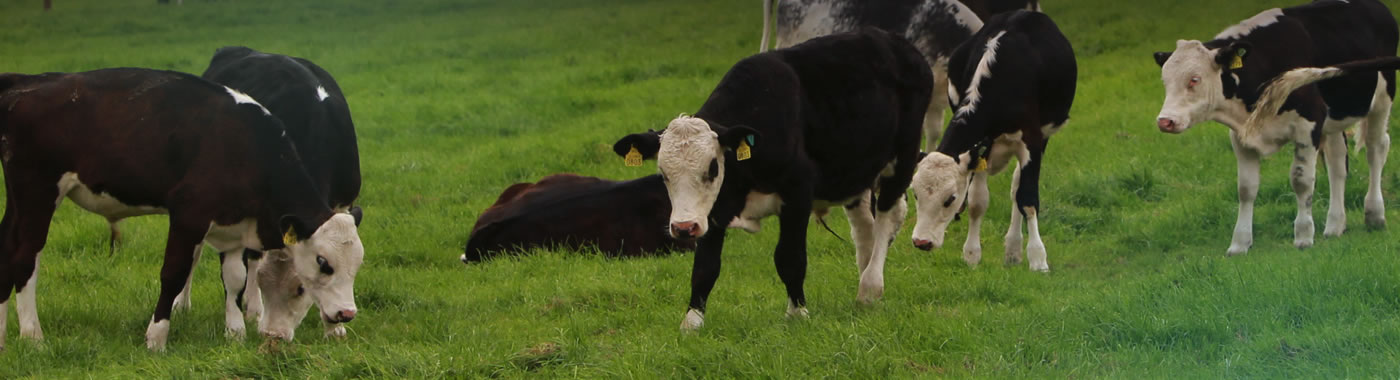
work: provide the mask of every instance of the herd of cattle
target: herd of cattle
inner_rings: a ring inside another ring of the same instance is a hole
[[[778,215],[780,232],[773,259],[788,296],[788,316],[806,317],[807,226],[837,205],[847,213],[859,272],[858,301],[871,302],[882,297],[886,256],[907,215],[906,193],[917,199],[912,244],[923,251],[941,247],[947,227],[966,210],[970,219],[962,257],[973,266],[981,260],[980,226],[989,202],[987,178],[1013,164],[1011,225],[1005,236],[1005,262],[1028,260],[1031,271],[1050,270],[1039,229],[1041,161],[1050,138],[1065,126],[1076,90],[1077,64],[1069,41],[1035,0],[763,0],[764,19],[760,53],[736,62],[693,115],[679,114],[664,129],[621,137],[612,148],[630,167],[654,159],[660,173],[624,182],[563,173],[511,186],[478,218],[460,260],[471,263],[505,252],[538,247],[593,249],[619,257],[694,249],[691,295],[681,328],[699,328],[718,273],[727,228],[758,232],[764,217]],[[39,259],[53,214],[64,198],[110,221],[114,242],[121,218],[166,213],[170,221],[158,300],[144,339],[150,350],[165,348],[173,308],[187,307],[192,270],[206,243],[220,252],[228,336],[241,339],[248,318],[264,336],[287,340],[314,303],[329,336],[342,336],[357,312],[352,285],[364,255],[357,229],[363,214],[354,204],[360,189],[358,149],[347,101],[331,75],[306,59],[230,47],[217,50],[202,78],[177,72],[122,68],[76,73],[0,74],[0,161],[4,170],[7,202],[0,232],[0,310],[14,291],[21,337],[43,339],[34,301]],[[1227,28],[1210,41],[1177,41],[1176,51],[1155,53],[1167,94],[1156,126],[1173,134],[1210,119],[1228,126],[1239,168],[1239,214],[1229,254],[1245,253],[1252,244],[1253,202],[1259,186],[1259,159],[1291,141],[1296,149],[1290,178],[1298,200],[1294,245],[1313,245],[1312,201],[1316,155],[1324,155],[1332,191],[1324,235],[1339,236],[1347,226],[1343,201],[1347,148],[1343,131],[1359,123],[1358,148],[1365,146],[1371,172],[1364,213],[1368,225],[1385,226],[1381,176],[1389,147],[1387,122],[1395,93],[1396,47],[1400,34],[1389,10],[1377,0],[1322,0],[1291,8],[1271,9]],[[0,318],[0,350],[4,347],[6,318]],[[944,110],[953,111],[944,128]]]

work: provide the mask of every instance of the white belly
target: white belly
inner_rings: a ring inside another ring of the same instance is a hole
[[[149,206],[135,206],[125,204],[108,194],[104,193],[95,193],[79,180],[77,173],[67,172],[61,178],[57,185],[59,189],[59,197],[55,203],[59,203],[65,195],[76,204],[89,211],[103,216],[111,220],[116,220],[134,216],[157,214],[167,214],[167,209]]]

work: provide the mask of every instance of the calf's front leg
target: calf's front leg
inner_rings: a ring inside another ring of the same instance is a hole
[[[1238,183],[1238,194],[1239,202],[1237,219],[1231,244],[1226,254],[1232,256],[1246,253],[1252,245],[1252,220],[1254,201],[1257,195],[1259,184],[1259,162],[1260,158],[1258,152],[1244,147],[1237,134],[1232,129],[1230,136],[1237,163]]]

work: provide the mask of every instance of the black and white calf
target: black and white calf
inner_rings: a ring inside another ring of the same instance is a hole
[[[790,47],[816,37],[840,33],[853,32],[865,27],[873,27],[904,36],[922,53],[933,73],[933,90],[936,95],[927,108],[923,125],[923,134],[929,148],[934,147],[943,131],[944,110],[948,108],[942,97],[947,87],[948,61],[954,50],[982,27],[982,20],[971,8],[956,0],[764,0],[765,16],[761,52],[768,50],[769,20],[768,13],[773,3],[777,4],[776,48]],[[999,7],[1018,0],[992,0],[990,5]],[[978,5],[986,9],[989,4],[979,1]]]
[[[54,211],[64,198],[109,219],[160,213],[169,214],[169,231],[160,278],[161,292],[145,336],[147,348],[160,352],[166,345],[173,302],[187,281],[195,253],[206,241],[225,252],[249,249],[286,249],[295,269],[283,273],[299,281],[324,312],[339,317],[354,315],[353,282],[364,255],[353,216],[334,212],[323,199],[302,164],[280,121],[248,95],[187,74],[139,69],[108,69],[81,73],[29,75],[0,74],[0,162],[4,168],[7,204],[0,231],[0,311],[5,307],[12,289],[16,290],[21,335],[37,340],[42,337],[35,307],[37,264]],[[266,308],[289,307],[270,300]]]
[[[255,99],[281,121],[307,172],[326,204],[337,212],[354,214],[357,226],[362,216],[361,209],[352,206],[360,191],[361,180],[356,136],[347,101],[334,78],[317,64],[303,58],[260,52],[244,46],[218,48],[202,77],[239,91]],[[224,272],[227,324],[242,327],[239,309],[239,294],[245,292],[249,320],[262,313],[258,282],[261,252],[214,246],[219,250]],[[269,315],[259,319],[259,331],[264,335],[290,340],[306,309],[295,310],[267,310]],[[341,323],[353,318],[354,307],[324,305],[331,309],[323,309],[322,318],[328,336],[344,336],[346,332]],[[272,264],[290,264],[283,250],[268,251]],[[349,311],[349,315],[326,314],[332,310]],[[182,296],[188,298],[188,282]],[[334,272],[336,268],[330,266],[327,272]],[[301,297],[293,293],[289,299]]]
[[[955,52],[949,71],[953,87],[948,95],[956,110],[945,137],[936,150],[922,159],[912,185],[916,194],[918,220],[913,233],[914,246],[926,250],[941,247],[947,227],[966,202],[970,216],[968,236],[963,248],[964,260],[973,266],[981,259],[980,224],[988,204],[987,176],[1002,171],[1013,157],[1018,162],[1013,174],[1011,193],[1013,204],[1010,227],[1005,237],[1006,263],[1011,264],[1021,261],[1022,219],[1030,237],[1026,246],[1031,270],[1048,271],[1046,251],[1038,230],[1039,182],[1047,141],[1067,122],[1076,88],[1077,66],[1071,45],[1049,17],[1041,13],[1019,11],[992,16],[985,27]]]
[[[1287,100],[1256,119],[1257,128],[1245,128],[1251,110],[1258,106],[1268,81],[1298,67],[1328,66],[1381,57],[1394,57],[1400,34],[1389,10],[1377,0],[1325,0],[1290,8],[1267,10],[1225,30],[1208,42],[1179,40],[1175,51],[1155,53],[1156,62],[1161,66],[1166,96],[1156,124],[1165,133],[1181,133],[1193,125],[1212,120],[1228,126],[1238,166],[1239,213],[1228,255],[1245,254],[1252,244],[1253,203],[1259,187],[1259,160],[1293,141],[1295,149],[1290,179],[1297,198],[1298,210],[1294,223],[1294,245],[1302,249],[1313,244],[1315,230],[1311,210],[1319,145],[1325,158],[1331,191],[1324,236],[1339,236],[1346,230],[1344,195],[1347,166],[1343,130],[1359,122],[1370,170],[1370,181],[1365,200],[1366,223],[1379,227],[1385,224],[1380,178],[1389,148],[1387,123],[1396,87],[1394,69],[1379,72],[1353,67],[1348,75],[1311,85],[1295,82],[1302,89],[1281,92]]]
[[[620,139],[613,147],[617,155],[656,159],[672,205],[669,228],[672,237],[699,238],[691,280],[691,296],[682,329],[700,328],[707,299],[719,274],[726,223],[741,215],[779,215],[781,234],[774,254],[777,270],[788,292],[788,316],[805,317],[806,235],[810,212],[844,204],[852,223],[861,278],[858,299],[868,302],[882,295],[884,256],[907,211],[903,197],[917,162],[920,126],[931,95],[932,79],[925,60],[912,45],[895,35],[871,28],[858,33],[821,37],[793,47],[747,57],[733,66],[694,117],[683,115],[672,120],[664,131],[633,134]]]

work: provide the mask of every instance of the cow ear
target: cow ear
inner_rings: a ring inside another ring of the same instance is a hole
[[[310,225],[303,219],[294,215],[286,215],[281,218],[279,223],[280,231],[283,231],[283,242],[286,246],[290,246],[296,244],[305,239],[311,236],[314,231]]]
[[[625,157],[634,148],[642,155],[643,159],[654,159],[659,149],[660,133],[655,131],[648,131],[648,132],[632,134],[624,137],[619,140],[614,144],[613,149],[618,156]]]
[[[927,157],[929,153],[921,151],[917,153],[917,158],[918,162],[922,162],[926,156]]]
[[[1172,56],[1172,52],[1155,52],[1153,55],[1156,62],[1159,66],[1164,66],[1165,62]]]
[[[354,224],[358,227],[361,223],[363,218],[363,211],[360,207],[356,206],[352,206],[347,212],[352,216],[354,220]]]
[[[1216,54],[1215,61],[1221,67],[1228,70],[1238,69],[1243,67],[1252,47],[1251,43],[1244,41],[1237,41],[1224,48],[1219,49]]]
[[[728,149],[737,149],[742,143],[748,145],[755,150],[760,143],[761,135],[755,129],[742,125],[736,125],[721,130],[718,137],[721,145]]]

